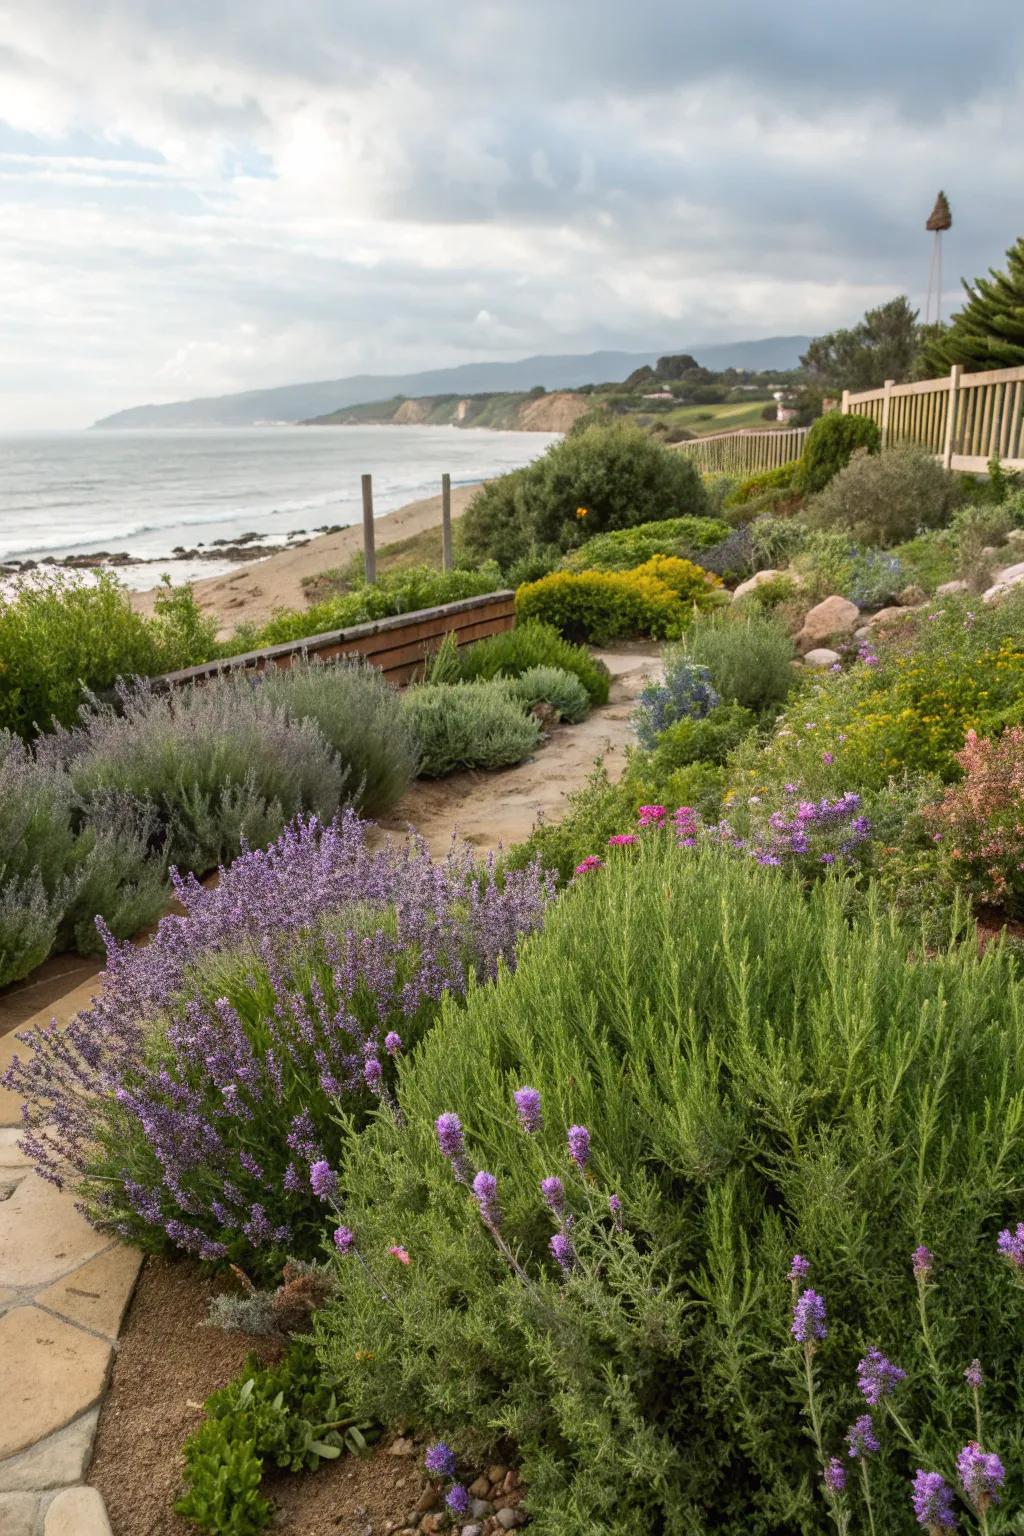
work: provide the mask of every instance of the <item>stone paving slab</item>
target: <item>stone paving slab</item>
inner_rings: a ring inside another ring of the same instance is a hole
[[[0,1320],[0,1461],[28,1448],[66,1425],[98,1401],[106,1384],[111,1357],[110,1343],[69,1324],[30,1304],[9,1309]]]
[[[32,1172],[26,1172],[8,1199],[0,1201],[0,1285],[10,1288],[36,1287],[50,1283],[104,1250],[110,1243],[110,1236],[94,1229],[75,1207],[75,1197],[68,1191],[61,1191]]]
[[[42,1536],[113,1536],[102,1497],[95,1488],[81,1486],[60,1492],[47,1508]]]
[[[0,1531],[3,1536],[35,1536],[35,1527],[36,1513],[40,1502],[38,1494],[17,1492],[17,1493],[0,1494]]]
[[[89,1463],[100,1411],[97,1405],[66,1427],[47,1437],[21,1453],[0,1462],[0,1493],[26,1491],[71,1486],[82,1482]]]
[[[116,1339],[141,1265],[141,1254],[128,1246],[116,1243],[56,1283],[35,1295],[37,1304],[82,1327],[104,1335],[112,1340]]]

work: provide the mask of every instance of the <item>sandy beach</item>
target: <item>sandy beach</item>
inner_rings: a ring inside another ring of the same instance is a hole
[[[222,638],[243,621],[259,624],[268,620],[277,608],[303,608],[307,602],[303,580],[342,565],[362,549],[362,523],[357,523],[340,531],[316,537],[299,547],[283,550],[259,561],[247,563],[223,575],[199,579],[192,584],[200,609],[217,618]],[[440,531],[441,499],[440,495],[409,503],[375,519],[377,549],[436,527]],[[452,489],[452,513],[454,519],[463,513],[479,487],[472,485]],[[151,613],[157,588],[131,594],[133,606],[140,612]]]

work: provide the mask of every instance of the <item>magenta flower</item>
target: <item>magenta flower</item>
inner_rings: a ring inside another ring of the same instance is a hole
[[[603,861],[596,855],[589,855],[580,862],[575,868],[574,874],[579,875],[584,874],[598,870],[604,867]]]
[[[662,825],[666,815],[666,808],[662,805],[646,805],[639,807],[638,811],[639,825],[642,827]]]
[[[584,1171],[590,1155],[590,1134],[586,1127],[578,1125],[572,1125],[567,1132],[567,1141],[569,1153],[581,1173]]]
[[[411,1265],[411,1259],[407,1250],[402,1245],[390,1245],[387,1252],[405,1267]]]
[[[524,1086],[515,1091],[514,1098],[519,1121],[523,1129],[532,1135],[543,1129],[543,1119],[541,1107],[541,1096],[538,1090]]]
[[[826,766],[833,764],[834,758],[833,753],[825,750],[822,754],[822,763]]]
[[[636,838],[635,834],[628,834],[609,835],[608,842],[608,846],[633,846],[636,842]]]

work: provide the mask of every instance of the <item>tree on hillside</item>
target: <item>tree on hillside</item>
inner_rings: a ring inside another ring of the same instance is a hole
[[[946,372],[953,364],[960,364],[968,371],[980,371],[1024,365],[1024,236],[1007,253],[1007,271],[990,269],[988,278],[978,278],[973,284],[962,280],[966,296],[964,307],[953,316],[951,323],[925,350],[925,360],[932,374]]]
[[[840,395],[845,388],[853,392],[879,387],[889,378],[901,383],[912,377],[920,342],[918,315],[904,295],[868,312],[855,327],[835,331],[813,340],[801,362],[807,374],[806,391],[820,403],[822,397]]]

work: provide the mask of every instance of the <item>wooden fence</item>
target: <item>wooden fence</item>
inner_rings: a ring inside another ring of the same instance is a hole
[[[721,472],[739,476],[747,476],[774,469],[800,456],[808,428],[764,429],[748,428],[691,439],[674,445],[677,450],[692,458],[702,473]]]
[[[994,454],[1009,469],[1024,469],[1024,366],[971,374],[954,365],[947,377],[907,384],[886,383],[882,389],[843,395],[842,412],[869,417],[879,426],[883,446],[913,444],[927,449],[950,470],[983,473]]]
[[[390,682],[401,685],[409,682],[450,632],[461,646],[512,628],[515,620],[514,591],[502,590],[461,601],[316,635],[170,673],[153,680],[156,687],[169,688],[190,683],[203,682],[221,674],[239,671],[261,671],[271,666],[286,667],[306,655],[324,661],[360,655],[379,668]]]

